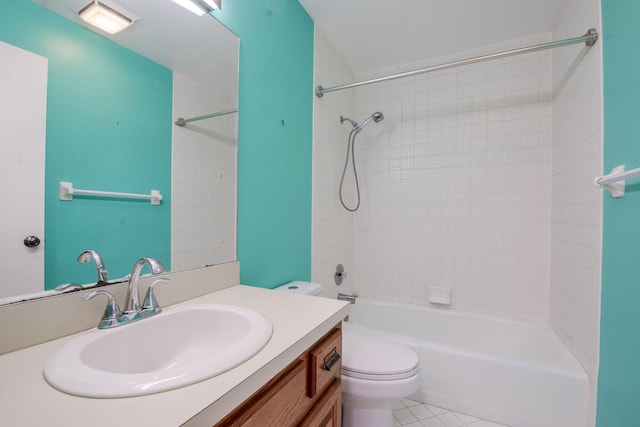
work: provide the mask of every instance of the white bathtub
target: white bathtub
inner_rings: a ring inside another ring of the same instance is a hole
[[[421,374],[421,388],[410,398],[515,427],[587,427],[588,379],[580,365],[548,325],[407,304],[383,302],[365,298],[358,298],[344,327],[366,333],[385,337],[413,348],[419,355]]]

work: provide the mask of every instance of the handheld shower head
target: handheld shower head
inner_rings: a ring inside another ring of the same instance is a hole
[[[376,124],[384,119],[384,115],[380,112],[375,112],[365,120],[366,121],[361,124],[362,125],[356,126],[356,133],[359,133],[372,119]]]
[[[340,122],[341,124],[347,121],[351,123],[353,127],[349,134],[346,157],[339,188],[339,198],[342,205],[345,209],[351,212],[357,211],[360,205],[360,192],[356,168],[355,153],[355,141],[358,133],[372,120],[376,123],[381,121],[385,118],[381,112],[374,112],[360,125],[356,122],[350,119],[340,116]],[[343,187],[345,175],[346,174],[350,155],[353,167],[353,172],[355,184],[356,196],[356,204],[354,208],[348,207],[343,199]]]

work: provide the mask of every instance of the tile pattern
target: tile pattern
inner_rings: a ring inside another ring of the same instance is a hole
[[[218,264],[236,259],[236,230],[237,146],[235,142],[237,133],[237,114],[232,114],[198,122],[198,127],[209,132],[199,132],[172,125],[172,199],[170,203],[172,220],[171,270],[184,270],[210,264]],[[233,101],[222,98],[220,94],[189,79],[178,72],[174,72],[173,88],[174,92],[173,117],[192,117],[229,108]],[[215,192],[216,198],[201,197]]]
[[[596,378],[599,352],[599,320],[601,285],[601,243],[603,190],[595,190],[591,184],[593,177],[603,174],[602,101],[602,44],[600,39],[592,48],[586,49],[582,46],[553,50],[554,95],[553,123],[550,300],[550,324],[582,365],[590,378]],[[562,3],[553,33],[553,40],[574,37],[570,34],[581,34],[588,28],[602,29],[600,21],[600,2],[596,0],[569,0]],[[594,425],[596,381],[591,381],[590,426]]]
[[[465,414],[407,399],[401,399],[392,403],[395,426],[412,427],[509,427],[504,425],[484,420]]]
[[[321,98],[314,97],[313,187],[312,281],[323,284],[323,296],[336,298],[338,289],[334,281],[334,275],[337,264],[342,263],[347,273],[347,278],[339,289],[342,293],[351,293],[353,280],[353,216],[340,206],[338,196],[338,188],[346,151],[349,126],[340,124],[339,116],[354,117],[355,99],[352,92],[344,91]],[[352,81],[354,77],[320,29],[316,26],[315,35],[315,82],[333,82]]]
[[[582,47],[567,51],[560,50],[554,54],[554,76],[558,76],[553,115],[553,159],[551,267],[551,294],[552,298],[550,320],[552,325],[583,365],[591,377],[595,376],[598,351],[601,241],[602,201],[602,191],[593,189],[591,184],[593,177],[603,174],[602,165],[602,79],[601,72],[602,60],[600,46],[595,46],[581,55]],[[599,28],[599,9],[597,1],[580,2],[571,1],[580,7],[563,9],[561,26],[554,33],[554,37],[566,38],[569,32],[579,32],[590,27]]]
[[[356,117],[359,122],[375,111],[383,111],[385,120],[377,124],[370,124],[359,134],[356,146],[356,160],[359,170],[363,208],[355,214],[355,289],[361,296],[426,305],[429,286],[447,287],[453,290],[452,308],[514,318],[546,321],[548,317],[551,190],[551,52],[544,51],[361,87],[356,90]],[[488,47],[480,51],[463,52],[421,64],[404,64],[401,69],[410,69],[549,40],[549,33]],[[382,76],[391,69],[376,73]]]

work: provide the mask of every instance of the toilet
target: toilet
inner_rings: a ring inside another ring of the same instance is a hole
[[[404,397],[416,391],[419,386],[419,375],[418,356],[414,351],[403,345],[355,330],[346,324],[343,331],[342,372],[341,370],[343,414],[343,427],[394,427],[391,402]],[[319,296],[322,286],[314,283],[297,281],[280,286],[276,290]]]

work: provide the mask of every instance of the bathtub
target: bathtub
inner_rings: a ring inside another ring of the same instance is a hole
[[[344,327],[363,333],[379,336],[407,345],[418,353],[421,373],[420,389],[409,398],[514,427],[587,427],[588,390],[589,384],[588,378],[581,366],[548,325],[407,304],[383,302],[365,298],[358,298]]]

